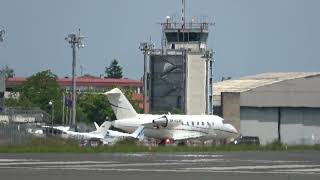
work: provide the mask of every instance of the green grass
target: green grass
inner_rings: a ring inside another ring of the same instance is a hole
[[[12,145],[0,146],[0,153],[39,153],[62,152],[91,153],[116,153],[114,152],[123,153],[148,152],[171,152],[214,152],[237,151],[304,151],[308,150],[315,151],[320,151],[320,145],[297,145],[289,146],[276,142],[271,143],[263,146],[247,145],[230,145],[208,146],[198,146],[194,147],[188,146],[166,146],[150,147],[138,145],[134,142],[127,141],[119,143],[113,146],[95,147],[79,147],[78,141],[70,140],[66,140],[58,138],[33,138],[24,144],[18,145]]]

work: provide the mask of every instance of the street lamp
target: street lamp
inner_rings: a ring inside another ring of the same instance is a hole
[[[3,42],[4,40],[5,30],[0,30],[0,42]]]
[[[147,105],[146,106],[147,102],[147,87],[148,75],[147,60],[147,56],[149,56],[151,51],[153,47],[153,44],[147,42],[143,42],[142,44],[141,42],[139,48],[142,52],[143,50],[144,58],[144,84],[143,88],[144,94],[144,112],[146,115],[147,111],[147,107],[146,109]]]
[[[212,90],[213,92],[212,84],[213,78],[212,80],[213,72],[213,61],[214,63],[213,57],[214,51],[213,53],[212,49],[210,49],[205,51],[203,56],[201,57],[206,59],[206,69],[207,67],[206,74],[206,109],[206,114],[212,114],[213,107],[212,106]],[[210,97],[211,95],[211,99]]]
[[[52,127],[51,131],[52,137],[53,135],[53,127],[54,113],[54,105],[52,100],[50,100],[49,103],[49,105],[51,109],[51,127],[52,125],[51,129]]]
[[[69,34],[65,39],[71,46],[72,50],[72,54],[73,58],[72,63],[72,123],[75,127],[75,131],[77,131],[76,118],[76,85],[75,76],[76,58],[76,48],[83,48],[84,46],[85,45],[81,42],[84,38],[85,37],[80,35],[80,30],[79,28],[78,34]]]

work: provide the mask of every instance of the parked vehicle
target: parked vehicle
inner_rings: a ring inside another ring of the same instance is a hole
[[[235,144],[240,144],[255,145],[260,145],[259,137],[255,136],[239,136],[239,137],[235,139],[230,143]]]

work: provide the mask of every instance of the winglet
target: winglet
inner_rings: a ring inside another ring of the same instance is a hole
[[[99,128],[99,125],[95,122],[94,123],[96,130],[100,129]]]

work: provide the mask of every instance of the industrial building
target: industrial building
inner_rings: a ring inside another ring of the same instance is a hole
[[[269,143],[275,140],[279,140],[283,143],[290,144],[320,144],[320,72],[311,73],[297,72],[293,73],[267,73],[250,76],[234,80],[227,80],[220,82],[214,84],[213,96],[214,112],[216,114],[222,115],[225,120],[234,125],[241,134],[245,136],[259,136],[261,144]]]
[[[143,82],[139,80],[134,80],[126,78],[117,79],[111,78],[97,77],[89,75],[83,75],[85,76],[77,77],[76,79],[77,87],[76,85],[77,90],[82,91],[92,90],[97,91],[106,91],[111,89],[114,87],[120,87],[126,89],[130,88],[134,90],[136,94],[137,93],[140,94],[142,86],[143,86]],[[17,86],[21,86],[27,79],[26,77],[11,77],[13,78],[8,78],[6,81],[6,88],[10,90],[12,88]],[[72,79],[68,77],[62,77],[64,78],[59,78],[57,79],[57,83],[63,88],[67,89],[71,89],[72,81]]]
[[[186,114],[212,114],[212,69],[213,65],[212,54],[212,50],[208,48],[207,43],[209,32],[209,28],[211,24],[205,21],[199,22],[193,21],[189,23],[181,22],[176,22],[169,17],[168,16],[166,22],[161,24],[162,26],[162,47],[159,49],[151,49],[149,56],[150,56],[147,71],[149,71],[148,78],[148,96],[150,100],[150,111],[155,113],[172,111],[177,110]]]

